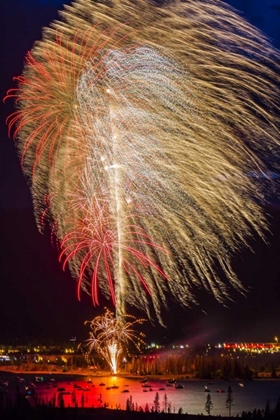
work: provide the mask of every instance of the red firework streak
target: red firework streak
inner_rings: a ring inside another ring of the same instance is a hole
[[[117,46],[125,37],[115,37],[118,27],[111,34],[104,30],[92,43],[92,29],[83,34],[72,37],[56,33],[53,39],[39,43],[32,52],[27,52],[24,74],[14,78],[19,86],[9,90],[4,100],[12,97],[18,109],[7,118],[8,132],[14,139],[20,152],[22,168],[32,183],[32,191],[36,190],[35,201],[39,202],[38,226],[41,231],[46,219],[52,224],[52,232],[59,234],[60,219],[64,219],[63,223],[71,227],[66,234],[59,236],[61,250],[59,260],[63,262],[63,270],[68,263],[78,262],[78,285],[77,292],[79,301],[85,276],[90,272],[91,292],[93,304],[98,305],[99,276],[106,277],[114,305],[116,305],[115,287],[116,257],[120,248],[124,255],[121,264],[126,276],[132,276],[140,281],[147,293],[152,293],[144,277],[138,269],[139,265],[153,271],[168,280],[163,270],[147,255],[141,251],[141,246],[165,253],[169,253],[161,245],[154,243],[140,226],[130,223],[124,227],[126,238],[122,243],[118,243],[116,231],[108,227],[102,218],[93,217],[94,221],[89,223],[89,219],[78,214],[74,220],[62,213],[57,220],[48,216],[52,211],[52,203],[55,198],[50,189],[48,178],[38,181],[38,170],[47,174],[53,169],[59,179],[59,171],[56,167],[56,160],[62,148],[68,150],[70,139],[78,133],[83,139],[83,128],[79,126],[79,121],[75,111],[77,107],[75,96],[76,84],[86,62],[110,45]],[[96,78],[102,78],[102,58],[95,63]],[[66,159],[65,166],[73,164]],[[78,162],[78,172],[81,166]],[[125,221],[132,218],[128,216]]]

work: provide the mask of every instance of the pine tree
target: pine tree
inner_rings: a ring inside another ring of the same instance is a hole
[[[77,401],[76,391],[75,388],[72,392],[71,397],[72,402],[74,406],[76,405]]]
[[[231,386],[229,386],[227,392],[226,407],[229,411],[229,417],[231,417],[231,408],[233,404],[233,402],[232,391]]]
[[[277,401],[276,405],[273,411],[274,417],[276,418],[280,418],[280,396]]]
[[[276,369],[274,364],[272,362],[271,367],[271,378],[275,378],[273,379],[277,378]]]
[[[133,411],[134,409],[134,404],[132,400],[132,396],[131,396],[127,399],[126,404],[126,410],[129,411]]]
[[[264,412],[264,418],[269,418],[271,413],[270,402],[271,401],[267,400]]]
[[[213,408],[213,404],[212,402],[210,393],[207,393],[207,396],[205,405],[205,409],[208,415],[210,415]]]
[[[163,406],[163,410],[166,414],[168,407],[168,400],[166,392],[164,395]]]
[[[64,408],[65,406],[63,395],[64,394],[60,393],[58,395],[58,405],[60,408]]]
[[[98,399],[98,401],[100,405],[100,408],[102,406],[103,402],[103,398],[101,392]]]
[[[155,397],[153,404],[154,410],[155,412],[159,412],[160,410],[160,408],[159,395],[157,391]]]
[[[81,407],[84,408],[85,404],[85,400],[84,393],[82,393],[81,398]]]

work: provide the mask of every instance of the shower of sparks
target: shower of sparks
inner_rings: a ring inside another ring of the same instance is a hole
[[[61,12],[62,19],[45,30],[43,37],[27,55],[23,75],[17,78],[18,88],[9,90],[7,97],[15,97],[17,109],[8,119],[9,132],[13,131],[23,170],[30,182],[38,227],[42,231],[46,222],[50,224],[52,233],[56,235],[61,248],[60,257],[64,268],[68,265],[78,284],[78,298],[83,290],[91,294],[94,305],[99,305],[99,292],[115,303],[117,318],[125,315],[127,305],[133,305],[162,321],[161,310],[170,295],[186,307],[196,302],[197,288],[206,288],[220,303],[230,299],[232,287],[244,293],[244,289],[232,268],[232,257],[244,246],[249,246],[255,234],[264,237],[267,226],[261,203],[263,199],[261,188],[249,174],[266,172],[266,163],[279,149],[279,54],[260,33],[220,0],[196,0],[167,2],[160,7],[145,0],[113,0],[106,2],[78,0]]]
[[[114,314],[107,309],[104,315],[96,317],[91,321],[86,321],[90,326],[90,338],[86,340],[87,354],[87,358],[92,353],[96,352],[99,355],[105,359],[114,374],[118,373],[118,362],[119,356],[125,351],[127,351],[131,343],[139,350],[144,343],[143,339],[144,337],[143,333],[137,333],[134,329],[137,323],[141,325],[145,320],[143,319],[138,319],[130,315],[116,318]]]

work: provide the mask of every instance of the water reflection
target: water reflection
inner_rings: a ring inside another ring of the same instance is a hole
[[[5,374],[9,384],[8,388],[10,395],[15,395],[15,390],[18,386],[21,392],[25,392],[30,400],[35,397],[46,402],[51,400],[59,404],[59,399],[63,398],[65,406],[92,407],[104,406],[114,409],[126,409],[128,398],[136,411],[141,407],[144,411],[147,405],[152,408],[157,392],[159,396],[160,409],[165,411],[169,408],[172,413],[182,408],[183,412],[191,414],[205,413],[206,396],[210,393],[213,404],[212,415],[228,415],[226,407],[227,389],[231,385],[233,399],[232,416],[241,415],[242,411],[248,411],[257,408],[263,409],[269,399],[271,407],[274,407],[280,395],[280,380],[249,381],[242,383],[234,382],[216,381],[212,382],[191,380],[180,380],[179,384],[165,381],[148,379],[144,380],[110,376],[106,377],[63,375],[44,375],[39,379],[32,375],[21,375],[21,378],[17,378],[12,375]]]

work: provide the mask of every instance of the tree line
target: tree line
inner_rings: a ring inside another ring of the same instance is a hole
[[[276,378],[280,369],[280,364],[278,365],[271,363],[264,367],[262,364],[257,365],[256,362],[246,358],[235,358],[227,356],[222,357],[215,356],[189,355],[160,357],[162,356],[134,356],[128,367],[131,374],[146,375],[159,375],[174,374],[188,376],[192,378],[205,379],[241,379],[248,380],[258,376],[260,372],[266,371],[271,378]]]

